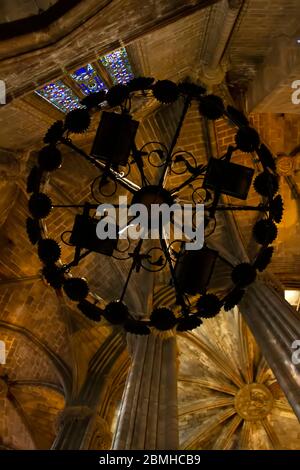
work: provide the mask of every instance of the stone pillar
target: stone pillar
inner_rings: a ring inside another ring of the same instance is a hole
[[[175,336],[165,339],[152,335],[145,336],[128,335],[129,348],[132,358],[131,368],[126,382],[113,445],[114,450],[161,450],[166,449],[175,450],[179,447],[177,404],[177,353]]]
[[[109,450],[111,447],[112,437],[107,421],[102,418],[98,415],[97,415],[94,421],[93,425],[93,429],[89,444],[89,449],[94,450]]]
[[[263,354],[299,420],[300,418],[300,365],[293,364],[292,359],[293,352],[292,345],[295,340],[300,340],[300,315],[290,305],[277,291],[273,286],[262,281],[258,280],[248,288],[246,293],[239,307],[244,318],[251,330]]]
[[[199,77],[209,88],[215,85],[222,83],[224,79],[227,67],[224,61],[224,57],[230,38],[235,26],[242,4],[242,0],[222,0],[212,7],[214,14],[211,15],[208,21],[208,33],[204,45],[202,48],[201,60],[202,64],[200,75]]]
[[[64,409],[59,416],[57,425],[58,429],[58,434],[52,446],[52,449],[80,449],[84,436],[94,413],[92,409],[87,406],[77,405],[69,406]]]
[[[106,446],[109,450],[111,446],[111,436],[105,419],[109,403],[109,397],[115,374],[117,375],[123,362],[122,356],[126,347],[126,343],[123,335],[118,333],[109,338],[103,343],[89,362],[88,371],[84,382],[79,391],[75,390],[67,402],[65,408],[60,415],[58,419],[58,430],[56,438],[50,449],[57,450],[70,450],[87,449],[94,445],[98,448]]]
[[[81,449],[102,450],[111,450],[112,436],[107,421],[97,412],[97,408],[91,408],[88,406],[78,404],[68,406],[59,414],[57,422],[57,436],[52,446],[52,450],[77,450]],[[99,394],[100,399],[104,397]]]

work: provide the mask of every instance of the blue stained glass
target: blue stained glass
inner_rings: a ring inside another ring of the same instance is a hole
[[[36,93],[58,109],[65,113],[77,108],[81,107],[79,98],[75,94],[75,93],[60,80],[46,85],[39,90],[36,90],[35,93]]]
[[[121,48],[100,58],[101,63],[103,64],[112,78],[114,84],[125,84],[129,81],[134,77],[132,70],[127,53],[125,48]]]
[[[82,91],[85,95],[89,95],[90,93],[94,93],[107,88],[104,83],[101,79],[97,74],[95,70],[91,64],[87,64],[84,68],[83,66],[71,74],[71,78],[78,84]]]

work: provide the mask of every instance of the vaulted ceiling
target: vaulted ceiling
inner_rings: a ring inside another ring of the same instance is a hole
[[[206,323],[204,327],[179,339],[180,360],[179,379],[179,411],[181,447],[185,449],[238,449],[285,450],[300,449],[300,425],[270,369],[261,354],[250,332],[237,310],[230,312],[226,312]]]

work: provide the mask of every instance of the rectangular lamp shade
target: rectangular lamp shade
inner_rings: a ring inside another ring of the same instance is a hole
[[[207,189],[218,190],[219,192],[239,199],[246,200],[248,195],[254,173],[254,169],[249,168],[244,166],[227,161],[214,158],[210,158],[204,180],[203,187]]]
[[[109,162],[113,165],[117,165],[126,166],[133,145],[139,122],[132,119],[129,115],[113,113],[103,111],[92,149],[91,154],[96,158]]]
[[[94,219],[90,217],[78,214],[80,215],[76,215],[75,220],[69,242],[71,245],[86,249],[109,256],[112,255],[114,250],[117,246],[118,239],[109,239],[101,240],[97,237],[96,232],[96,228],[98,220]]]
[[[188,251],[184,251],[179,257],[175,266],[175,273],[178,284],[182,292],[192,295],[200,294],[204,294],[206,290],[210,280],[218,254],[218,252],[203,246],[202,250]]]

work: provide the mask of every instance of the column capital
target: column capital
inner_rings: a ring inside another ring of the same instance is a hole
[[[284,288],[280,281],[271,272],[265,271],[266,272],[258,273],[257,276],[257,280],[275,291],[282,296],[284,296]]]
[[[72,406],[67,406],[59,415],[57,421],[57,428],[59,429],[66,425],[69,420],[82,420],[84,419],[92,416],[94,412],[94,410],[87,406],[81,405],[70,405]]]
[[[243,3],[241,0],[225,0],[214,5],[214,14],[209,16],[207,32],[204,43],[200,60],[203,65],[200,71],[200,79],[209,87],[220,84],[224,81],[226,70],[228,67],[224,60],[227,60],[227,56],[226,52],[229,40],[234,29],[237,21],[240,9]]]
[[[89,446],[89,450],[108,450],[111,448],[112,438],[112,434],[109,428],[107,421],[103,418],[97,414],[91,435]]]
[[[218,85],[221,84],[224,80],[226,72],[227,67],[222,64],[220,64],[216,67],[211,67],[207,65],[202,65],[198,76],[199,80],[211,90],[214,85]]]

